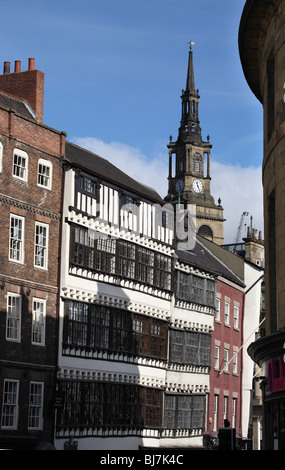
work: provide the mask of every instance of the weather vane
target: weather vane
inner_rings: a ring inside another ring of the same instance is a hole
[[[192,45],[195,45],[195,42],[189,41],[191,42],[186,43],[190,45],[190,50],[192,50]]]

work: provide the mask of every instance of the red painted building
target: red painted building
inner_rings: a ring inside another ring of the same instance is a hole
[[[243,313],[244,295],[242,286],[235,284],[224,278],[220,278],[217,283],[217,305],[214,323],[214,331],[212,341],[212,366],[210,374],[210,391],[208,414],[209,418],[208,429],[208,433],[217,433],[219,428],[224,426],[224,420],[228,420],[231,427],[236,429],[237,437],[240,433],[241,425],[242,373],[242,321]]]
[[[245,238],[241,250],[237,251],[237,246],[232,253],[233,246],[229,246],[225,249],[204,239],[204,244],[220,261],[222,268],[217,280],[216,308],[212,338],[212,362],[210,374],[210,391],[208,401],[208,420],[206,434],[211,436],[215,442],[220,428],[225,426],[225,422],[236,431],[237,445],[242,446],[247,444],[252,435],[252,403],[254,371],[254,365],[247,352],[248,347],[258,330],[260,319],[261,295],[261,284],[263,277],[263,244],[255,238],[255,231],[253,237]]]

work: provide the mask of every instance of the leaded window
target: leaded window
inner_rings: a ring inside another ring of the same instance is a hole
[[[204,279],[200,277],[196,276],[193,276],[192,279],[192,293],[191,291],[193,301],[196,303],[201,304],[203,304],[204,296]]]
[[[172,259],[167,256],[161,254],[157,254],[156,276],[156,284],[168,290],[172,289],[171,288],[171,260]]]
[[[116,240],[110,237],[108,238],[99,237],[97,240],[97,248],[96,265],[96,270],[101,271],[108,273],[113,274],[115,273],[116,251]]]
[[[90,339],[87,345],[95,348],[102,349],[109,349],[110,344],[109,343],[110,316],[110,308],[101,306],[98,308],[94,305],[88,305],[88,312],[90,319],[90,327],[89,329]]]
[[[135,252],[136,252],[134,244],[120,240],[119,243],[119,271],[120,275],[129,278],[134,278],[135,276]]]
[[[79,175],[78,178],[77,182],[78,184],[78,189],[86,192],[92,194],[90,195],[95,195],[96,193],[96,182],[90,178],[86,176]]]
[[[183,364],[188,364],[200,366],[205,366],[209,367],[211,364],[211,336],[210,334],[170,329],[170,361]]]
[[[138,282],[154,286],[167,291],[172,290],[172,283],[173,273],[172,258],[170,257],[127,241],[111,237],[103,236],[93,230],[77,225],[71,225],[70,264],[76,266],[81,266],[87,269],[108,274],[112,274],[121,277],[134,280]]]
[[[208,305],[215,306],[215,281],[213,280],[207,279],[206,282],[206,304]]]
[[[64,348],[73,347],[90,348],[115,352],[123,352],[135,355],[148,356],[166,360],[167,336],[167,326],[166,322],[141,315],[135,314],[126,310],[69,300],[71,301],[66,301],[63,340]]]
[[[57,424],[58,428],[68,428],[76,426],[106,427],[133,427],[140,428],[144,427],[161,428],[162,424],[162,413],[161,415],[163,393],[161,390],[144,388],[137,385],[129,384],[108,383],[85,381],[61,381],[59,384],[59,389],[64,392],[65,397],[63,410],[58,415],[58,419]]]
[[[161,414],[162,406],[162,393],[155,389],[149,388],[145,388],[147,389],[142,389],[144,394],[145,410],[145,416],[144,423],[145,427],[161,427],[162,412]]]
[[[176,291],[178,297],[182,300],[190,301],[191,296],[190,295],[190,281],[191,277],[187,274],[179,271],[177,273],[177,279],[178,277],[177,283],[177,287]]]
[[[184,335],[185,345],[185,359],[186,363],[194,364],[198,364],[200,362],[199,359],[198,355],[199,353],[199,349],[198,351],[199,345],[200,335],[196,335],[198,334],[194,332],[188,332],[186,333],[188,334]]]
[[[215,307],[216,281],[212,279],[203,278],[203,277],[186,273],[178,270],[176,272],[176,295],[177,299],[209,306]]]
[[[67,342],[68,344],[80,346],[87,346],[88,317],[88,304],[81,302],[77,302],[69,301],[68,308],[68,321]]]
[[[154,279],[153,275],[154,273],[154,252],[153,252],[142,247],[138,247],[138,279],[142,282],[149,284],[152,284]]]
[[[206,402],[205,395],[174,395],[166,394],[165,397],[164,422],[164,427],[170,429],[191,429],[204,428]]]
[[[73,235],[74,241],[73,239],[74,246],[72,255],[73,261],[76,265],[87,266],[85,267],[94,268],[94,254],[95,240],[92,232],[85,228],[80,226],[74,226],[73,229]]]
[[[110,340],[110,346],[113,351],[132,351],[132,320],[129,312],[123,310],[117,309],[111,317]]]

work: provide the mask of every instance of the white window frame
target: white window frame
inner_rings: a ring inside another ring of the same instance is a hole
[[[3,145],[1,141],[0,142],[0,173],[2,173],[3,169]]]
[[[225,301],[224,308],[224,317],[225,325],[230,325],[230,303],[227,301]]]
[[[33,345],[44,346],[45,344],[45,336],[46,314],[46,300],[34,297],[32,300],[32,331],[31,342]],[[36,341],[35,338],[40,335],[40,341]]]
[[[51,190],[52,186],[52,164],[50,161],[42,159],[39,159],[38,164],[37,182],[37,186],[50,190]],[[49,173],[48,177],[44,172],[40,173],[40,166],[44,167],[49,169]],[[47,179],[47,184],[42,184],[44,183],[39,182],[39,179]]]
[[[24,264],[24,240],[25,222],[25,218],[12,213],[10,215],[10,220],[9,243],[9,260],[17,263]],[[18,221],[18,227],[14,224],[12,229],[12,218],[13,219]],[[10,255],[15,252],[15,249],[19,254],[19,258]],[[21,222],[21,229],[21,234],[19,234],[19,222]],[[12,235],[12,230],[13,228],[13,238]]]
[[[238,351],[236,347],[236,351],[234,347],[233,356],[233,374],[238,374]]]
[[[237,398],[233,397],[232,402],[232,418],[231,427],[234,428],[235,428],[236,424],[236,420],[237,404]]]
[[[38,269],[47,270],[48,268],[48,261],[49,229],[49,225],[44,223],[38,222],[36,220],[35,224],[35,228],[34,251],[34,267]],[[41,228],[46,230],[45,241],[46,239],[46,245],[42,244],[42,241],[38,239],[41,235],[41,233],[37,233],[37,229]],[[41,260],[43,260],[43,265],[41,264]],[[43,255],[41,252],[43,249]]]
[[[22,296],[19,294],[8,292],[7,295],[7,304],[6,327],[6,340],[9,341],[20,342],[21,338],[21,328],[22,306]],[[11,331],[16,331],[16,335],[10,336],[7,333]],[[15,298],[15,302],[11,300]]]
[[[224,348],[224,372],[228,372],[229,370],[229,350],[228,348]]]
[[[239,327],[239,307],[238,305],[234,305],[234,325],[233,325],[235,329],[238,329]]]
[[[228,396],[226,395],[224,395],[223,402],[223,420],[228,419]]]
[[[219,400],[219,395],[215,394],[214,396],[214,400],[213,417],[213,431],[217,431],[218,414]]]
[[[4,379],[3,390],[2,411],[1,418],[1,429],[5,429],[16,430],[18,425],[18,412],[19,412],[18,408],[19,388],[19,380]],[[12,420],[11,424],[7,424],[7,420]],[[15,390],[12,390],[11,386],[15,386]]]
[[[221,299],[217,297],[216,300],[216,308],[215,319],[216,321],[220,321],[220,311]]]
[[[13,159],[12,172],[13,178],[26,182],[28,181],[28,165],[29,159],[28,154],[24,151],[20,149],[16,148],[13,153]],[[25,165],[18,165],[18,163],[15,167],[15,156],[20,157],[18,158],[25,161]],[[15,168],[19,168],[20,169],[19,173],[23,173],[22,175],[16,174],[15,169]]]
[[[44,393],[44,382],[39,382],[31,381],[30,384],[29,403],[28,426],[28,430],[39,430],[43,429],[43,415]],[[34,425],[33,421],[38,421],[38,425]],[[37,393],[37,389],[41,391],[41,393]]]
[[[215,345],[214,354],[214,368],[215,370],[219,370],[220,366],[220,347],[217,345]]]

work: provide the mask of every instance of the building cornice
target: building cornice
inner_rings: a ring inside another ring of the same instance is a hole
[[[285,351],[284,347],[285,341],[285,330],[282,330],[271,335],[261,338],[254,342],[250,344],[247,350],[251,358],[260,366],[264,363],[272,359],[277,358],[283,356]]]
[[[52,219],[57,220],[61,220],[61,215],[59,212],[55,212],[45,208],[40,207],[39,203],[38,205],[37,205],[18,200],[14,198],[4,194],[0,194],[0,202],[11,206],[14,207],[34,213]]]

